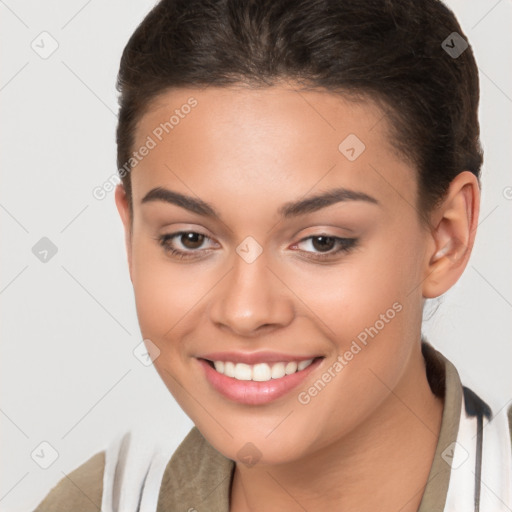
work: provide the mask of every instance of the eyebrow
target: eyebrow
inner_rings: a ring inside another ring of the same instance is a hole
[[[278,210],[278,214],[284,219],[297,217],[305,214],[314,212],[339,202],[354,201],[362,201],[378,205],[380,204],[378,200],[371,196],[365,193],[344,188],[335,188],[328,191],[303,199],[286,203],[281,206]],[[145,203],[155,201],[161,201],[179,206],[192,212],[204,216],[219,219],[221,218],[220,214],[216,211],[212,205],[200,199],[189,196],[161,187],[157,187],[150,190],[142,199],[140,203]]]

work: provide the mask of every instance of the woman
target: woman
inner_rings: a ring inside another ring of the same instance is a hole
[[[455,285],[468,263],[476,233],[480,200],[479,178],[482,161],[477,113],[479,94],[477,69],[472,50],[453,13],[439,1],[217,1],[160,1],[144,19],[124,49],[119,74],[120,109],[117,136],[120,182],[114,198],[123,224],[139,323],[150,359],[170,392],[196,425],[173,454],[160,440],[129,432],[64,478],[37,507],[38,512],[61,509],[117,511],[192,511],[371,510],[412,512],[509,510],[512,506],[512,453],[506,413],[496,414],[477,394],[462,385],[455,367],[420,335],[425,299],[438,297]]]

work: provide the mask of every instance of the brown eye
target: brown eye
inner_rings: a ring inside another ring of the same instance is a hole
[[[332,250],[336,243],[335,237],[320,236],[312,237],[312,246],[316,249],[320,251],[327,251]],[[314,242],[317,241],[317,243]]]
[[[199,233],[191,232],[182,233],[179,238],[183,246],[188,249],[198,249],[204,243],[205,236]]]
[[[165,234],[155,237],[160,246],[162,246],[165,252],[172,257],[178,259],[197,258],[202,253],[209,252],[208,248],[203,248],[204,242],[211,239],[208,236],[197,232],[191,232],[181,231],[175,233]]]
[[[320,234],[306,237],[293,246],[298,247],[302,244],[307,244],[314,250],[307,250],[299,249],[299,252],[306,254],[311,260],[322,260],[333,259],[337,256],[348,253],[357,246],[358,239],[354,238],[345,238]]]

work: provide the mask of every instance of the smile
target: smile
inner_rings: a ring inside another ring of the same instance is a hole
[[[279,379],[283,377],[303,370],[313,363],[313,359],[306,359],[308,360],[271,363],[264,362],[252,365],[243,363],[236,363],[229,361],[214,361],[213,364],[216,371],[221,374],[242,381],[250,381],[265,382],[274,379]]]
[[[213,390],[232,401],[248,405],[261,405],[266,404],[291,393],[293,389],[299,387],[304,381],[324,360],[323,356],[313,357],[309,356],[295,357],[291,355],[262,353],[249,355],[221,353],[196,358],[201,367],[206,380]]]

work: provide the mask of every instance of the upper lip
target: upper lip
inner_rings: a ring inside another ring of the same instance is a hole
[[[267,362],[271,363],[296,361],[297,362],[316,358],[319,355],[298,355],[281,353],[270,351],[250,352],[238,352],[227,351],[223,352],[208,353],[197,358],[213,361],[229,361],[235,363],[255,364]]]

